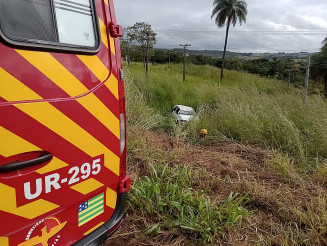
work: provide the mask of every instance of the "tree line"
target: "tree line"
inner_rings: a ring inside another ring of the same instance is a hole
[[[305,79],[307,60],[285,59],[279,59],[275,57],[271,59],[262,58],[258,59],[222,58],[215,58],[210,56],[189,54],[186,60],[189,63],[199,65],[210,65],[222,69],[223,67],[229,70],[233,70],[245,72],[258,75],[262,77],[273,78],[286,81],[287,83],[297,85],[302,85]],[[125,34],[121,41],[122,56],[128,63],[132,62],[142,62],[148,73],[148,63],[156,64],[175,63],[183,63],[183,53],[181,49],[168,50],[160,49],[154,49],[157,34],[153,31],[150,24],[143,22],[139,22],[125,29]],[[324,85],[324,93],[327,98],[327,38],[323,41],[323,45],[320,52],[312,56],[310,71],[311,71],[311,79],[316,82]]]
[[[303,83],[305,77],[306,61],[297,61],[290,59],[279,59],[275,58],[271,60],[263,58],[250,60],[235,58],[226,58],[224,65],[225,69],[245,72],[258,75],[262,77],[276,78],[282,80],[284,80],[291,84]],[[183,62],[183,54],[182,50],[174,49],[175,50],[152,49],[149,52],[149,61],[153,64],[165,64],[172,63],[177,64]],[[141,62],[145,64],[144,53],[142,46],[135,44],[127,46],[125,41],[122,44],[122,56],[126,61]],[[209,65],[214,66],[220,69],[222,68],[223,60],[222,58],[215,58],[210,56],[189,54],[186,59],[187,63],[198,65]]]
[[[311,66],[312,70],[312,74],[315,81],[324,85],[324,94],[327,99],[327,36],[323,41],[322,43],[323,45],[319,53],[315,54],[312,58]]]

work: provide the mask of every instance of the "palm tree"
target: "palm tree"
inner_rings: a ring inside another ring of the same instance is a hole
[[[241,0],[214,0],[213,4],[214,8],[213,9],[211,18],[215,17],[215,22],[216,24],[219,28],[224,26],[227,20],[226,31],[224,49],[223,54],[223,58],[221,72],[221,81],[223,78],[223,72],[225,60],[225,56],[230,25],[231,25],[232,23],[234,28],[238,20],[241,26],[242,22],[246,23],[247,9],[247,4],[245,1]]]

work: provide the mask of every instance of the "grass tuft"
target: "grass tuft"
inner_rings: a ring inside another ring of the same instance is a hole
[[[298,184],[298,185],[303,183],[303,180],[300,175],[299,175],[295,165],[294,164],[294,159],[290,158],[288,155],[284,155],[280,153],[276,152],[275,152],[273,157],[271,159],[267,160],[266,161],[266,165],[268,169],[272,170],[277,173],[282,177],[282,179],[286,181],[294,184]]]
[[[224,200],[217,204],[213,202],[205,195],[205,191],[196,191],[192,189],[192,178],[194,173],[184,166],[178,166],[172,167],[166,164],[153,166],[150,175],[138,179],[135,183],[130,194],[130,200],[132,208],[136,210],[140,209],[157,221],[144,232],[150,234],[157,234],[163,231],[178,228],[180,232],[195,240],[199,240],[203,243],[207,243],[214,242],[220,234],[241,223],[243,218],[249,215],[248,211],[243,207],[248,201],[248,196],[232,193]]]

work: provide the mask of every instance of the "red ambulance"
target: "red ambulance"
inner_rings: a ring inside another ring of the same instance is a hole
[[[131,178],[126,174],[126,125],[123,74],[118,37],[122,36],[122,28],[116,22],[113,0],[0,0],[0,242],[0,246],[69,245],[99,245],[119,227],[123,215]]]

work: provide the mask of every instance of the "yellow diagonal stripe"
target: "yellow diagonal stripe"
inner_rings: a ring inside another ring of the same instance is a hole
[[[109,74],[109,70],[106,67],[97,56],[91,56],[79,55],[78,57],[92,72],[98,79],[102,82],[106,79]],[[115,76],[112,73],[109,78],[105,83],[107,87],[117,99],[119,99],[118,92],[118,81]]]
[[[35,171],[38,172],[36,173],[43,174],[48,173],[62,168],[68,166],[68,164],[55,157],[54,157],[50,163],[43,167]]]
[[[1,143],[0,154],[5,157],[7,157],[21,153],[29,152],[33,151],[37,151],[41,150],[41,149],[25,140],[21,138],[15,134],[0,126],[0,135]]]
[[[81,193],[85,195],[103,186],[103,184],[96,180],[92,178],[89,179],[75,185],[70,187],[72,189],[76,190],[76,191]]]
[[[3,246],[9,246],[9,238],[5,237],[1,237],[0,235],[0,245]]]
[[[117,99],[119,99],[118,92],[118,81],[112,74],[109,79],[105,84],[109,90],[114,94]],[[104,23],[99,19],[100,28],[101,32],[102,41],[106,46],[108,48],[107,29]],[[114,55],[116,54],[115,50],[115,46],[114,39],[109,35],[110,43],[110,47],[111,51]],[[96,76],[100,79],[100,78],[97,74]],[[94,71],[96,70],[92,69],[90,70]]]
[[[50,79],[68,94],[72,97],[88,92],[88,89],[77,79],[60,63],[50,54],[45,52],[40,52],[17,50],[16,51],[34,66]],[[81,98],[78,102],[93,115],[104,125],[118,138],[120,138],[119,120],[117,118],[94,94],[89,94],[87,97],[85,96]]]
[[[106,222],[100,222],[99,224],[91,228],[91,229],[87,231],[82,235],[86,235],[85,236],[89,234],[104,224]],[[0,237],[0,241],[1,243],[1,239]]]
[[[118,88],[118,81],[116,77],[112,74],[111,75],[108,80],[107,80],[105,84],[107,87],[113,94],[117,99],[119,99]]]
[[[0,154],[5,157],[7,157],[22,153],[23,153],[42,150],[41,149],[25,140],[21,138],[15,134],[0,126],[0,137],[3,141],[0,150]],[[55,157],[54,157],[50,163],[43,167],[35,171],[41,174],[42,174],[50,172],[69,165],[64,162]]]
[[[18,108],[26,113],[36,120],[67,140],[81,150],[93,157],[103,154],[105,155],[105,166],[110,169],[118,175],[119,175],[119,158],[87,132],[58,110],[51,105],[47,103],[36,103],[32,104],[27,104],[17,105]]]
[[[18,53],[34,66],[46,76],[61,88],[68,94],[72,97],[74,97],[88,92],[88,89],[78,80],[60,63],[50,54],[45,52],[39,52],[23,50],[16,50]]]
[[[16,198],[16,193],[15,189],[11,187],[4,184],[0,183],[0,197],[6,199],[0,199],[0,210],[9,213],[17,215],[25,218],[32,219],[53,210],[59,207],[58,205],[42,199],[37,200],[27,204],[20,207],[17,207]]]
[[[77,147],[89,155],[94,157],[104,153],[105,159],[105,167],[111,170],[119,176],[119,167],[120,159],[113,153],[91,135],[65,115],[50,104],[46,102],[41,103],[20,104],[14,105],[18,108],[33,118]],[[17,89],[17,93],[22,93],[28,96],[33,96],[42,99],[33,91],[12,76],[8,76],[6,77],[11,78],[5,82],[12,84]],[[10,101],[15,93],[6,93],[3,97],[5,100]],[[0,68],[0,77],[5,71]],[[0,84],[0,92],[1,90],[1,83]]]
[[[91,56],[81,55],[76,56],[87,66],[98,79],[102,82],[106,80],[109,74],[109,70],[107,68],[97,56]]]
[[[83,106],[94,116],[108,129],[119,139],[120,139],[120,127],[119,120],[104,104],[100,103],[95,103],[97,102],[96,98],[97,99],[94,95],[95,94],[89,94],[76,100]]]
[[[104,1],[107,5],[108,7],[109,5],[108,0],[104,0]]]
[[[117,200],[117,192],[116,192],[113,190],[109,188],[107,188],[106,193],[106,205],[114,209],[115,209]]]
[[[108,49],[108,45],[107,32],[108,29],[99,17],[99,24],[101,33],[101,37],[102,41],[106,46]],[[115,47],[115,43],[113,38],[110,35],[110,33],[108,33],[109,38],[110,42],[110,49],[113,54],[116,55]]]
[[[113,54],[116,55],[115,44],[114,38],[110,36],[112,35],[109,34],[110,45],[110,49]]]
[[[107,77],[108,75],[103,68],[103,63],[99,60],[99,61],[91,62],[91,61],[92,60],[87,58],[91,56],[78,56],[87,67],[96,75],[99,80],[103,81],[106,75]],[[105,84],[117,99],[119,99],[118,92],[118,81],[112,74]],[[108,43],[107,33],[107,29],[105,25],[99,17],[99,21],[102,41],[108,49],[109,46]],[[115,51],[115,47],[114,40],[109,33],[110,41],[110,45],[111,51],[114,55],[116,53]],[[99,62],[100,61],[101,64],[99,64]],[[96,71],[99,70],[101,71]]]
[[[101,35],[101,39],[104,44],[108,49],[109,47],[107,35],[107,28],[100,18],[98,19],[99,21],[99,26]]]

